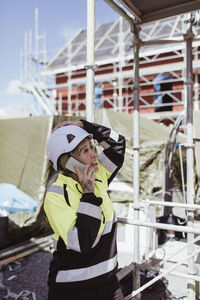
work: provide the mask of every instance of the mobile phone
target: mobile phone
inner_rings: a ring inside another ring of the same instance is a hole
[[[87,165],[83,164],[71,156],[68,160],[66,164],[65,165],[66,168],[72,172],[76,174],[76,172],[74,168],[74,165],[76,165],[81,173],[83,174],[84,170],[86,166]]]

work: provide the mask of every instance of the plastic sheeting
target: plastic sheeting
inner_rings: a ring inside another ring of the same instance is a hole
[[[44,116],[39,117],[32,117],[12,119],[6,119],[0,120],[0,154],[1,158],[0,163],[0,182],[13,184],[14,185],[34,199],[39,203],[43,199],[45,175],[47,165],[45,151],[45,147],[47,139],[52,127],[53,119],[52,117]]]
[[[37,202],[28,195],[20,190],[18,188],[11,184],[1,183],[0,186],[0,217],[4,216],[8,216],[9,214],[16,213],[22,211],[27,211],[32,214],[35,210],[37,206]]]
[[[155,190],[162,189],[164,184],[164,154],[165,148],[171,129],[170,128],[140,116],[140,189],[141,193],[150,197]],[[107,109],[96,112],[95,117],[96,122],[103,124],[122,134],[126,137],[126,151],[124,164],[120,172],[120,174],[123,180],[132,183],[133,181],[133,116],[127,113],[115,112]],[[181,173],[179,152],[178,148],[173,157],[173,171],[174,187],[182,190]],[[180,133],[177,138],[177,141],[182,143],[186,141],[186,136]],[[186,157],[185,150],[182,154],[183,163],[185,164]]]

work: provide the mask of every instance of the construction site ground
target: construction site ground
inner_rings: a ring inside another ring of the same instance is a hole
[[[51,252],[47,251],[39,251],[6,265],[2,266],[0,270],[0,300],[5,300],[3,299],[12,300],[46,300],[48,291],[47,282],[47,275],[50,261],[52,256]]]
[[[22,247],[11,247],[11,253],[8,257],[9,249],[2,251],[8,255],[0,258],[0,300],[46,300],[48,292],[47,279],[49,264],[52,258],[53,246],[52,239],[52,235],[40,238],[34,240],[34,243],[28,242],[26,246],[25,242]],[[177,241],[168,241],[160,248],[166,256],[176,252],[176,255],[165,264],[167,269],[173,266],[178,261],[185,258],[187,253],[187,247],[182,252],[181,250],[186,244],[186,240],[181,240]],[[187,279],[169,274],[165,277],[168,281],[168,289],[171,293],[171,299],[187,299]],[[133,244],[121,243],[118,240],[118,255],[119,267],[127,266],[133,262]],[[176,270],[186,275],[187,271],[186,260],[183,265]],[[200,245],[196,245],[197,250]],[[139,250],[143,251],[142,246]],[[20,248],[23,252],[19,252]]]

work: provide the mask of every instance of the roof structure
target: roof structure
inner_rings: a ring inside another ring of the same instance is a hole
[[[200,9],[200,0],[164,0],[160,1],[154,0],[149,1],[141,0],[119,0],[125,8],[129,10],[140,23],[152,22],[153,21],[158,20],[180,14],[182,14],[196,10]],[[112,1],[105,1],[108,2],[115,2],[111,0]]]
[[[95,31],[95,61],[97,65],[100,65],[117,61],[119,61],[119,57],[124,57],[125,62],[133,58],[133,49],[130,47],[133,40],[133,34],[131,33],[130,24],[125,20],[119,17],[115,22],[96,26]],[[86,56],[87,32],[86,30],[82,30],[75,35],[52,60],[48,65],[45,73],[55,74],[65,72],[70,69],[72,70],[84,68],[86,63]],[[185,23],[186,15],[178,15],[165,19],[157,20],[150,23],[141,24],[140,39],[144,41],[163,39],[182,39],[185,32]],[[140,56],[154,55],[158,53],[163,53],[168,52],[185,47],[184,43],[175,44],[155,45],[142,47],[140,50]],[[200,35],[200,30],[199,26],[194,26],[194,32],[196,36]]]

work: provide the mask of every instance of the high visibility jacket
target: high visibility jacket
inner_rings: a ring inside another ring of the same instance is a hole
[[[114,132],[109,128],[82,120],[84,129],[88,132],[93,134],[93,137],[105,148],[98,158],[98,171],[96,174],[94,193],[83,193],[81,185],[70,177],[59,174],[58,178],[49,188],[46,195],[44,205],[44,209],[50,224],[53,229],[56,243],[52,261],[51,261],[48,279],[48,285],[64,289],[83,288],[102,285],[105,281],[116,273],[117,266],[116,227],[116,219],[113,206],[107,192],[108,186],[111,181],[117,173],[123,163],[125,148],[125,141],[124,137]]]

